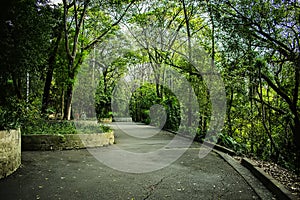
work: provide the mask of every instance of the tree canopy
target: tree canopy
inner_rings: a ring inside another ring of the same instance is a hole
[[[138,0],[114,0],[104,1],[94,0],[72,1],[63,0],[59,5],[47,0],[17,0],[7,2],[1,13],[0,70],[0,113],[1,119],[0,128],[9,128],[30,126],[35,119],[48,117],[53,114],[57,119],[71,120],[84,111],[90,117],[106,118],[114,116],[112,105],[114,98],[114,92],[121,80],[130,80],[139,86],[127,94],[124,90],[118,92],[119,100],[128,102],[128,107],[118,103],[118,109],[129,113],[134,120],[161,126],[160,122],[162,118],[151,119],[154,113],[163,116],[160,109],[151,109],[152,105],[161,104],[166,112],[166,120],[163,126],[168,129],[177,130],[182,119],[188,121],[183,129],[188,135],[190,126],[197,125],[196,139],[201,140],[211,133],[210,127],[214,122],[214,99],[222,96],[217,84],[208,81],[216,74],[222,78],[226,94],[226,115],[223,129],[217,132],[217,142],[241,153],[276,162],[288,168],[300,170],[300,103],[299,99],[300,71],[300,50],[299,41],[300,19],[300,8],[299,1],[218,0],[203,1],[191,0],[146,1]],[[197,111],[181,102],[174,92],[174,86],[185,91],[187,102],[191,102],[194,94],[197,99]],[[190,86],[185,88],[184,81],[170,77],[168,69],[180,74],[187,80]],[[194,66],[201,62],[201,71]],[[199,63],[193,63],[196,54]],[[213,66],[216,71],[212,71],[207,66]],[[139,83],[133,81],[139,75]]]

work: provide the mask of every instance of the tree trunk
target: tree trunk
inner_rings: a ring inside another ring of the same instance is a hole
[[[299,111],[298,102],[299,96],[300,78],[300,66],[299,55],[297,60],[296,58],[295,67],[295,86],[293,94],[293,103],[292,110],[294,114],[294,125],[295,127],[293,133],[294,131],[294,137],[295,145],[297,150],[296,155],[297,155],[296,162],[296,168],[298,176],[300,173],[300,126]]]
[[[58,51],[59,44],[61,40],[62,35],[61,32],[60,32],[55,43],[55,45],[53,51],[50,56],[48,62],[49,66],[48,67],[44,89],[42,101],[42,114],[45,114],[49,104],[50,94],[51,85],[53,74],[54,69],[55,65],[56,56]]]
[[[13,84],[16,95],[17,93],[17,98],[20,99],[22,99],[22,94],[20,86],[21,84],[21,79],[17,78],[13,75],[12,80],[13,78]]]
[[[227,114],[228,130],[228,135],[231,136],[232,136],[233,132],[233,130],[231,122],[231,111],[233,102],[233,98],[234,92],[232,88],[230,88],[230,98],[228,102]]]
[[[300,127],[300,123],[299,119],[295,119],[294,121],[295,125],[295,133],[294,137],[295,145],[297,150],[296,155],[297,156],[296,161],[296,171],[297,175],[300,175],[300,137],[299,133]]]
[[[64,110],[64,96],[65,92],[63,88],[62,87],[61,95],[61,99],[60,97],[61,102],[61,106],[60,110],[61,120],[63,118]]]
[[[279,155],[280,151],[280,150],[277,146],[275,142],[271,132],[269,128],[266,123],[267,123],[266,116],[265,103],[263,99],[263,90],[262,79],[261,66],[260,64],[258,71],[259,69],[259,90],[258,94],[261,102],[261,110],[262,124],[265,130],[270,141],[270,149],[271,157],[273,157],[273,149],[275,153],[275,155]]]
[[[190,16],[189,18],[188,14],[185,2],[186,1],[182,0],[183,9],[184,11],[184,15],[186,26],[186,28],[188,40],[187,39],[188,45],[188,58],[190,62],[192,58],[192,54],[191,40],[190,20]],[[188,120],[187,125],[189,128],[192,124],[192,110],[190,102],[191,102],[192,94],[192,90],[190,86],[188,89],[188,96],[189,104],[187,108],[188,110],[187,109]],[[189,63],[189,72],[193,71],[192,70],[192,68]],[[189,75],[188,80],[191,84],[191,75]]]
[[[68,87],[67,85],[66,97],[65,95],[64,111],[64,115],[63,119],[66,120],[70,120],[71,118],[71,106],[73,91],[73,85],[72,83],[69,83]]]
[[[42,111],[41,109],[42,114],[45,114],[49,104],[50,95],[50,91],[53,74],[54,68],[53,64],[51,67],[49,64],[49,67],[47,71],[46,79],[44,87],[42,102]]]
[[[188,103],[188,119],[187,126],[190,127],[191,127],[192,123],[192,103],[191,105],[192,97],[192,88],[190,88],[193,86],[188,87],[188,100],[189,98]]]
[[[75,74],[72,69],[73,69],[74,61],[75,60],[71,59],[69,65],[69,75],[68,77],[69,79],[67,83],[67,88],[65,98],[64,112],[63,119],[66,120],[70,120],[71,118],[71,106],[73,94],[73,83],[75,78]]]

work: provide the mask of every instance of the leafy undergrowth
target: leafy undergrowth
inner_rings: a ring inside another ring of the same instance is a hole
[[[295,174],[295,173],[284,168],[275,163],[271,162],[263,161],[251,158],[247,158],[250,159],[255,163],[257,164],[257,166],[264,170],[265,174],[266,173],[275,179],[283,185],[285,186],[285,188],[300,199],[300,177]],[[242,158],[238,156],[235,157],[235,158],[240,161]]]
[[[26,126],[22,127],[21,131],[23,135],[34,134],[83,134],[102,133],[111,131],[110,127],[94,122],[84,121],[57,121],[41,120],[37,121],[39,122],[35,122],[31,124],[27,124]]]

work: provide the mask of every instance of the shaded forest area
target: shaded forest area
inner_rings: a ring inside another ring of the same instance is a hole
[[[104,1],[96,0],[70,1],[64,0],[59,4],[54,4],[46,0],[7,1],[1,12],[0,71],[0,129],[7,129],[21,127],[24,133],[28,127],[37,126],[52,115],[57,119],[70,120],[76,118],[83,110],[89,118],[95,107],[98,118],[110,117],[114,114],[111,109],[112,95],[118,80],[128,73],[144,72],[151,69],[154,77],[162,81],[177,82],[164,76],[166,67],[170,67],[185,77],[190,83],[198,99],[199,109],[197,138],[201,140],[207,133],[211,115],[210,93],[201,74],[185,58],[173,54],[171,49],[180,49],[188,55],[191,49],[201,48],[205,51],[221,75],[225,86],[227,107],[224,128],[218,135],[218,143],[233,149],[238,153],[273,161],[286,168],[299,171],[300,166],[300,111],[299,107],[300,61],[299,53],[300,7],[298,0],[281,1],[273,0],[260,1],[256,0],[208,0],[204,1],[188,0],[151,1],[133,0],[110,0]],[[130,102],[130,112],[134,120],[149,123],[150,107],[154,104],[162,104],[167,110],[166,128],[176,130],[180,119],[180,103],[169,89],[157,84],[146,84],[135,91]],[[74,95],[86,90],[97,91],[89,96],[84,95],[88,102],[84,107],[72,99]],[[166,45],[154,45],[157,38]],[[72,111],[72,102],[79,110]],[[188,49],[181,48],[183,43],[188,44]],[[86,77],[89,77],[89,83],[85,83]],[[144,77],[145,84],[149,77]]]

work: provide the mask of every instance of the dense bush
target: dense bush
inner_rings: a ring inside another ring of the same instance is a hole
[[[32,124],[28,124],[22,128],[22,134],[75,134],[85,134],[98,133],[102,133],[110,131],[110,127],[99,124],[90,124],[89,122],[67,121],[52,121],[40,119],[36,123]]]
[[[12,97],[8,97],[10,98],[5,99],[3,104],[0,108],[0,129],[4,129],[4,130],[20,128],[26,124],[35,123],[35,120],[40,119],[40,113],[36,106],[35,107],[34,102],[31,104],[26,103],[24,100],[22,100]]]
[[[178,130],[180,123],[180,105],[177,98],[175,96],[168,88],[164,88],[162,97],[158,97],[156,93],[156,86],[153,84],[145,84],[135,91],[132,96],[130,103],[130,113],[133,121],[140,122],[176,131]],[[157,107],[151,110],[151,107],[155,105],[160,105],[161,107]],[[165,122],[164,125],[160,123]],[[164,115],[166,118],[165,120]]]

